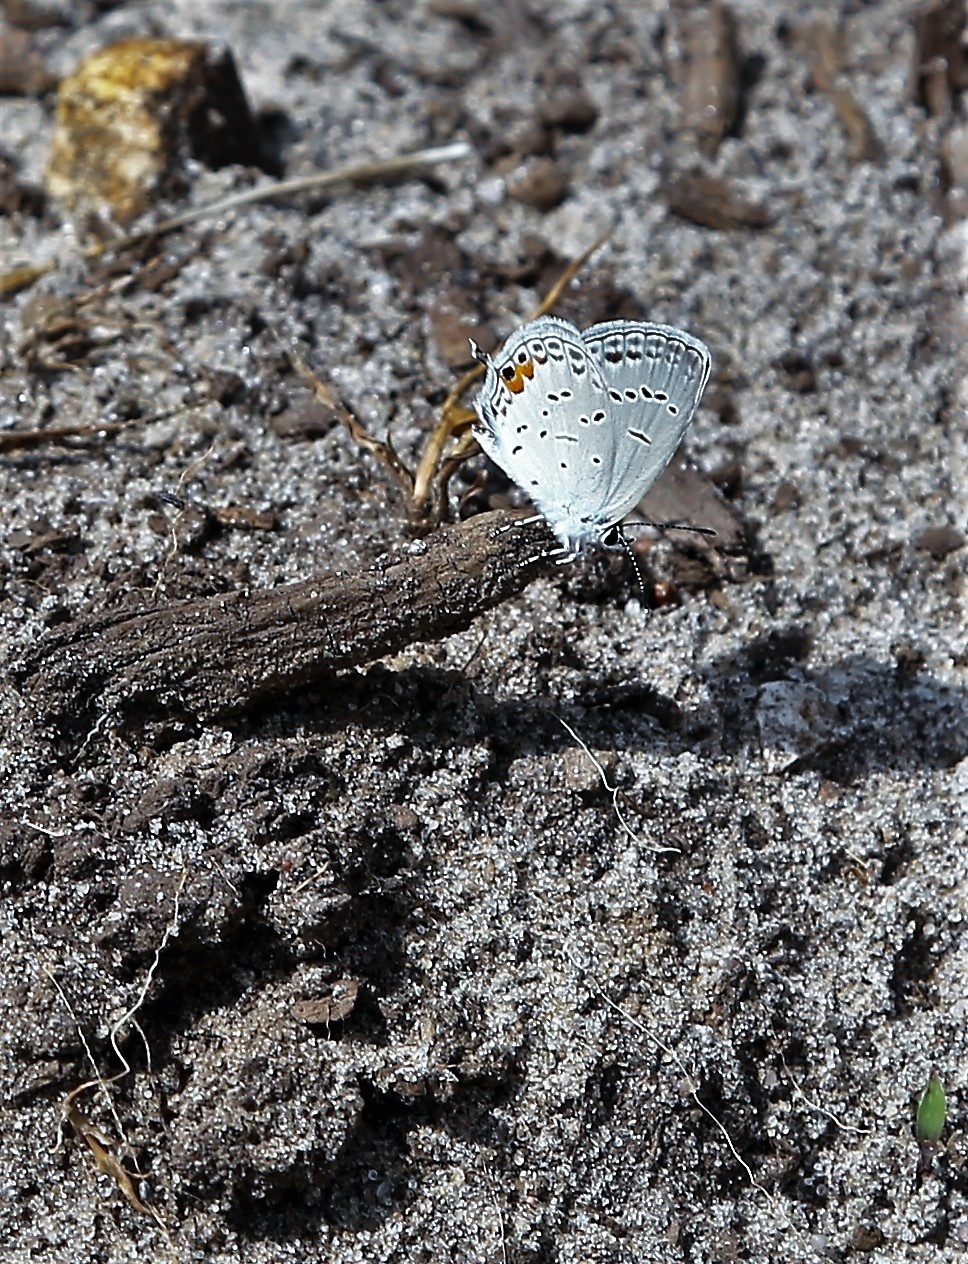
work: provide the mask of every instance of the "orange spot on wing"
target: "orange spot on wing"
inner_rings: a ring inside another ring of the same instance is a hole
[[[522,364],[515,365],[514,374],[510,379],[506,379],[506,383],[510,391],[514,394],[518,394],[523,391],[526,383],[525,379],[530,380],[534,375],[534,363],[530,360]]]

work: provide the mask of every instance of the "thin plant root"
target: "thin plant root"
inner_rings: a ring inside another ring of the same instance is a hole
[[[294,368],[307,383],[320,403],[334,412],[346,427],[355,443],[371,454],[386,467],[400,488],[409,504],[413,494],[414,476],[392,446],[389,440],[381,441],[372,436],[350,410],[336,395],[328,384],[319,377],[296,351],[286,345],[285,350]]]
[[[141,1174],[128,1172],[115,1151],[119,1143],[95,1125],[77,1105],[77,1098],[86,1090],[98,1084],[96,1080],[75,1087],[67,1096],[62,1105],[62,1114],[78,1138],[84,1141],[90,1150],[98,1171],[112,1179],[127,1202],[140,1215],[152,1218],[167,1235],[167,1227],[156,1209],[140,1197],[135,1182]]]

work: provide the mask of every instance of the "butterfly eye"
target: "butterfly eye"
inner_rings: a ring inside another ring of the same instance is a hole
[[[622,537],[620,529],[617,525],[613,525],[602,532],[600,539],[604,547],[609,548],[616,548],[622,545]]]

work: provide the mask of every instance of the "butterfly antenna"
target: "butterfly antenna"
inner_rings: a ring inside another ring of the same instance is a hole
[[[635,571],[643,598],[646,596],[646,588],[644,572],[638,557],[633,550],[629,540],[622,529],[620,529],[618,535],[624,549]]]
[[[715,537],[718,533],[715,529],[675,521],[669,522],[633,521],[622,524],[627,527],[642,527],[665,531],[670,530],[688,531],[709,537]]]

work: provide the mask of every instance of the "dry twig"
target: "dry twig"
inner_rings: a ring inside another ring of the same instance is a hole
[[[188,210],[160,222],[124,235],[88,245],[82,252],[83,258],[96,259],[110,252],[122,251],[202,220],[222,215],[245,206],[307,191],[316,191],[341,184],[371,181],[387,175],[395,175],[417,168],[455,161],[469,156],[471,147],[462,141],[451,144],[398,155],[390,158],[355,164],[288,180],[269,183]],[[58,269],[62,261],[56,258],[37,265],[24,265],[0,274],[0,299],[8,297],[25,288],[44,275]]]

